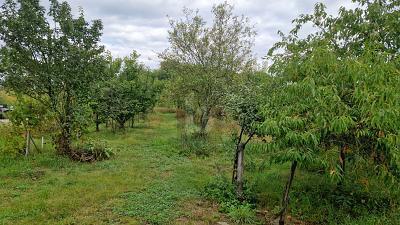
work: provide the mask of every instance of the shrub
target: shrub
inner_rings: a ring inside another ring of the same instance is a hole
[[[189,134],[185,132],[181,134],[181,149],[180,154],[187,156],[194,154],[197,156],[209,156],[211,152],[212,147],[207,138],[207,137],[200,135],[197,133]]]
[[[203,191],[203,196],[211,200],[218,202],[220,206],[219,210],[224,213],[227,213],[230,218],[236,223],[243,224],[256,224],[256,215],[254,210],[255,206],[255,196],[252,192],[248,185],[244,185],[244,201],[240,201],[236,198],[236,194],[234,185],[224,176],[217,176],[210,181],[205,187]]]
[[[256,224],[257,222],[256,218],[256,214],[254,210],[250,204],[246,203],[244,204],[239,205],[235,206],[231,206],[231,207],[229,210],[228,216],[236,223],[239,224]]]
[[[74,160],[82,162],[92,162],[99,161],[107,159],[109,159],[114,153],[111,148],[108,147],[104,142],[97,140],[89,140],[87,141],[82,143],[78,143],[73,145],[72,148],[71,158]]]
[[[22,133],[15,127],[11,125],[7,124],[0,124],[0,155],[7,156],[16,156],[22,153],[24,149],[25,144],[25,140]]]

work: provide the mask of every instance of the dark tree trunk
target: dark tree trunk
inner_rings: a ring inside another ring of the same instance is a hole
[[[119,129],[123,130],[124,128],[125,130],[125,121],[119,121]]]
[[[345,155],[346,153],[347,145],[344,145],[342,148],[341,146],[339,158],[340,168],[341,169],[340,174],[340,178],[339,185],[342,185],[344,180],[345,173],[346,155]]]
[[[131,126],[129,127],[133,128],[134,126],[134,117],[132,117],[131,120]]]
[[[340,161],[342,174],[344,177],[345,171],[345,163],[346,157],[345,153],[347,146],[343,146],[345,147],[341,148],[340,155]]]
[[[71,151],[71,130],[70,126],[66,121],[63,125],[62,130],[57,139],[57,149],[59,154],[65,154],[70,155]]]
[[[287,182],[285,188],[283,195],[282,204],[282,209],[280,213],[279,225],[284,225],[285,223],[285,219],[288,206],[289,202],[289,192],[292,185],[292,183],[297,165],[297,161],[293,161],[291,165],[290,174]]]
[[[60,119],[61,123],[61,132],[58,137],[57,140],[57,150],[59,154],[62,154],[71,155],[71,147],[72,127],[73,116],[72,105],[72,101],[70,93],[69,93],[67,89],[66,94],[66,99],[64,103],[65,113]]]
[[[99,127],[100,123],[99,116],[96,112],[96,132],[99,132],[100,131]]]

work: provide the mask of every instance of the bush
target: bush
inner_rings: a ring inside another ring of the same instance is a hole
[[[236,197],[236,192],[235,187],[226,177],[222,176],[217,176],[210,181],[205,187],[203,192],[203,196],[211,200],[218,202],[220,206],[219,210],[224,213],[227,213],[230,218],[236,223],[243,224],[256,224],[257,219],[256,214],[254,210],[255,206],[255,196],[252,192],[248,185],[244,185],[244,196],[245,200],[241,202]]]
[[[23,133],[21,132],[15,127],[11,125],[7,124],[0,124],[0,155],[5,156],[9,156],[13,157],[21,154],[24,150],[25,144],[25,140],[23,136]]]
[[[200,135],[197,133],[190,134],[184,133],[181,136],[181,149],[180,154],[187,156],[194,154],[197,156],[206,156],[206,157],[210,155],[212,147],[207,138],[207,137]]]
[[[235,206],[231,206],[231,207],[229,210],[228,216],[236,223],[239,224],[256,224],[257,222],[256,218],[256,214],[254,210],[250,204],[246,203],[244,204]]]
[[[108,147],[104,142],[97,140],[96,141],[92,140],[88,140],[88,141],[81,143],[75,144],[72,146],[71,157],[74,160],[82,162],[92,162],[104,160],[109,159],[114,153],[111,148]]]

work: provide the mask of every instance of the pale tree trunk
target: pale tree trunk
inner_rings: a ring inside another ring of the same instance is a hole
[[[232,178],[232,182],[236,185],[236,191],[237,197],[239,200],[243,200],[243,193],[244,173],[244,154],[245,148],[248,143],[251,139],[255,133],[251,133],[248,138],[245,142],[242,142],[243,132],[244,134],[244,129],[242,128],[239,136],[236,148],[233,170]]]
[[[244,149],[245,145],[242,143],[241,142],[238,148],[237,159],[237,167],[236,186],[236,190],[238,199],[243,199],[243,184],[244,166]]]
[[[30,133],[29,128],[26,132],[26,145],[25,152],[25,156],[28,156],[30,149]]]
[[[206,134],[206,130],[209,119],[209,114],[211,109],[207,108],[208,109],[202,110],[201,114],[200,123],[200,134],[203,136],[207,135]]]
[[[293,180],[297,165],[297,161],[293,161],[291,165],[290,174],[287,182],[285,188],[283,195],[282,204],[282,209],[280,213],[279,225],[284,225],[285,223],[285,219],[289,202],[289,195],[290,189],[292,185]]]

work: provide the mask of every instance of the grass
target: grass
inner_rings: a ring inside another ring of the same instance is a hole
[[[167,113],[150,115],[149,122],[137,126],[124,132],[114,133],[104,129],[100,133],[90,132],[89,137],[106,140],[116,153],[113,159],[90,164],[74,162],[54,154],[52,149],[48,149],[41,154],[36,154],[27,158],[10,159],[2,158],[0,163],[0,224],[140,224],[147,222],[154,224],[166,224],[182,217],[194,219],[190,213],[182,207],[193,207],[184,204],[199,201],[199,193],[204,185],[216,171],[217,158],[212,156],[207,158],[190,158],[179,155],[176,125],[174,114]],[[217,212],[209,212],[210,218],[201,219],[214,221],[219,219]]]
[[[209,156],[199,156],[185,153],[178,132],[175,115],[167,110],[150,115],[147,122],[138,124],[133,128],[128,128],[123,132],[114,133],[102,127],[100,132],[89,131],[88,138],[105,140],[116,154],[109,160],[93,163],[78,163],[57,155],[49,144],[41,154],[35,154],[26,158],[0,158],[0,224],[182,224],[216,224],[223,221],[234,225],[233,220],[240,222],[245,218],[251,218],[255,212],[244,207],[226,214],[220,213],[219,208],[215,203],[206,200],[202,194],[206,185],[218,175],[230,176],[232,147],[229,143],[230,138],[229,134],[235,128],[230,125],[225,125],[217,121],[211,121],[211,125],[218,131],[210,130],[211,138],[206,146],[210,152]],[[360,215],[352,216],[338,196],[333,195],[334,185],[324,176],[299,169],[296,174],[291,195],[290,212],[288,221],[295,224],[400,224],[400,214],[397,206],[393,206],[393,210],[379,211],[360,209]],[[279,209],[282,191],[287,177],[289,164],[271,165],[266,162],[267,155],[250,145],[246,152],[246,175],[248,182],[257,198],[258,217],[268,221],[273,221]],[[373,199],[378,200],[377,204],[386,204],[384,192],[378,188]],[[397,199],[398,195],[386,195]],[[226,134],[218,137],[218,133]]]

